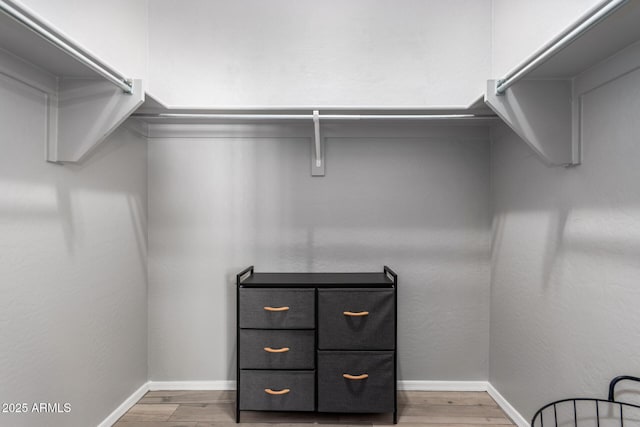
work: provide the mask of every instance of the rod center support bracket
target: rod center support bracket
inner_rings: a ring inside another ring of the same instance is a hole
[[[312,116],[314,127],[313,146],[312,144],[311,172],[312,176],[324,176],[325,172],[325,162],[323,156],[323,146],[321,137],[320,132],[320,117],[319,110],[313,110],[313,114]]]
[[[322,167],[322,157],[320,135],[320,123],[319,110],[313,110],[314,133],[315,153],[315,159],[316,167]]]

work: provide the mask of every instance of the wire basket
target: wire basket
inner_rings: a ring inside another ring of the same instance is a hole
[[[620,376],[615,378],[610,382],[608,399],[588,398],[574,398],[558,400],[541,407],[532,418],[531,427],[640,427],[640,405],[615,400],[616,385],[622,381],[632,381],[640,383],[640,378],[631,376]]]

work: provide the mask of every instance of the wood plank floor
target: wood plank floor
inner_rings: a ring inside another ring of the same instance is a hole
[[[116,423],[114,427],[208,427],[215,426],[230,427],[235,426],[235,392],[229,391],[150,391]],[[418,426],[467,427],[505,427],[514,425],[486,392],[414,392],[399,392],[398,402],[399,410],[399,425],[406,427]],[[249,412],[241,412],[242,427],[268,427],[276,424],[292,427],[296,426],[305,427],[315,424],[323,427],[340,426],[356,426],[391,425],[392,421],[390,414],[328,414]]]

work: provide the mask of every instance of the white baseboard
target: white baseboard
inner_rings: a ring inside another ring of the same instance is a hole
[[[398,382],[398,390],[409,391],[487,391],[487,381],[416,381],[404,380]]]
[[[431,391],[487,391],[487,381],[398,381],[398,390]],[[149,381],[149,390],[236,390],[236,381]]]
[[[398,390],[405,391],[486,391],[515,423],[519,427],[530,427],[528,422],[488,381],[412,381],[407,380],[398,382]],[[236,382],[229,380],[219,381],[150,381],[144,384],[130,396],[97,427],[110,427],[138,401],[142,398],[147,391],[166,390],[236,390]]]
[[[160,390],[236,390],[236,381],[226,380],[222,380],[218,381],[149,381],[149,390],[153,391]]]
[[[132,394],[121,404],[108,416],[97,426],[100,427],[110,427],[114,425],[118,420],[121,417],[142,398],[147,391],[149,391],[149,382],[146,382],[138,389]]]
[[[398,390],[415,391],[487,391],[487,381],[398,381]],[[149,381],[149,390],[236,390],[236,382],[229,380],[227,381]]]
[[[512,420],[518,427],[530,427],[529,422],[507,401],[497,390],[491,383],[487,383],[488,386],[487,389],[488,394],[492,397],[501,408]]]

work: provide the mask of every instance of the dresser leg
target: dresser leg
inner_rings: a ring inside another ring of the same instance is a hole
[[[237,407],[236,409],[236,423],[239,423],[240,421],[240,411]]]
[[[397,411],[394,411],[393,414],[393,424],[397,424],[398,419],[397,418]]]

